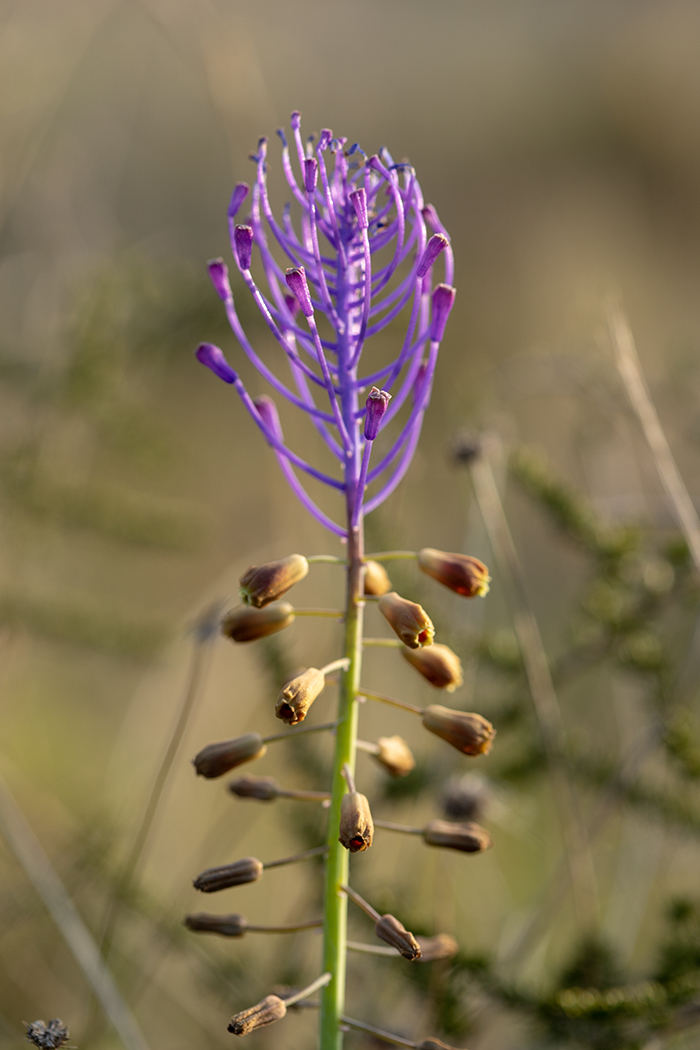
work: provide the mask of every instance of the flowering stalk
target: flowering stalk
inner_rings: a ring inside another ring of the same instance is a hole
[[[454,300],[452,249],[433,206],[425,206],[415,172],[408,163],[395,164],[385,148],[371,158],[325,129],[316,140],[302,141],[299,112],[290,119],[300,178],[295,175],[287,137],[281,129],[283,172],[302,218],[296,230],[288,207],[281,222],[274,217],[267,191],[267,139],[261,139],[253,159],[256,169],[249,214],[239,226],[235,216],[249,194],[244,183],[235,188],[229,211],[232,252],[243,281],[256,302],[290,372],[293,389],[262,361],[241,328],[224,260],[209,263],[210,274],[240,348],[279,397],[303,411],[339,465],[336,474],[322,472],[287,446],[275,402],[267,395],[253,399],[218,347],[201,343],[196,357],[235,391],[273,451],[292,490],[312,516],[345,544],[344,557],[295,555],[251,569],[241,579],[242,606],[225,616],[222,631],[235,642],[247,642],[287,628],[301,615],[343,616],[345,636],[341,658],[321,669],[309,668],[284,686],[277,703],[276,715],[290,726],[302,722],[323,690],[327,671],[340,670],[325,863],[320,1029],[320,1050],[341,1050],[344,1014],[348,898],[361,901],[349,885],[349,852],[364,852],[371,846],[373,827],[369,801],[354,785],[359,701],[364,696],[386,699],[361,687],[362,646],[374,643],[419,652],[433,644],[434,628],[423,608],[395,593],[379,560],[422,556],[406,552],[386,552],[367,564],[364,555],[364,515],[387,500],[409,467],[428,404],[439,347]],[[342,610],[297,610],[280,598],[319,561],[345,566],[345,598]],[[462,725],[458,713],[388,701],[423,716],[425,726],[469,755],[478,753],[472,739],[480,731],[481,752],[487,751],[493,732],[488,723]],[[267,742],[281,737],[248,736],[205,748],[196,758],[197,771],[211,777],[264,754]],[[365,341],[382,331],[404,312],[409,316],[400,351],[389,364],[361,369]],[[406,775],[415,763],[406,743],[398,736],[365,745],[392,776]],[[421,948],[397,918],[375,914],[376,933],[410,959],[420,958]],[[452,689],[461,683],[458,658],[443,646],[437,669],[416,659],[415,667],[436,687]],[[463,556],[429,550],[433,578],[450,586],[458,569],[461,594],[485,593],[485,587],[463,587]],[[275,996],[236,1016],[231,1032],[242,1035],[285,1014]],[[401,641],[363,638],[364,594],[377,596],[379,611]],[[268,801],[283,794],[269,778],[240,778],[231,785],[233,793]],[[309,478],[343,501],[333,515],[319,506],[306,488]],[[433,283],[433,267],[444,263],[445,283]],[[253,275],[254,248],[267,291]],[[468,562],[469,571],[487,579],[484,565]],[[290,263],[284,271],[277,260],[281,254]],[[379,457],[373,454],[376,441],[384,445]],[[327,154],[335,159],[331,171],[326,165]]]

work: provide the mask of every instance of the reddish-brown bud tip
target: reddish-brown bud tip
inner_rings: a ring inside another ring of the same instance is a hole
[[[197,774],[209,778],[215,778],[223,775],[240,764],[262,757],[266,753],[267,747],[259,733],[252,732],[230,740],[209,744],[198,753],[193,760]]]
[[[374,828],[372,817],[368,801],[365,795],[355,791],[344,795],[341,802],[341,811],[339,829],[339,842],[352,853],[361,852],[369,848],[372,844]]]
[[[228,785],[228,790],[237,797],[269,801],[277,798],[279,793],[278,785],[272,776],[259,776],[245,775],[231,781]]]
[[[304,720],[310,707],[321,692],[325,685],[325,677],[322,671],[315,668],[309,668],[285,684],[280,692],[275,708],[276,717],[280,719],[288,725],[294,725]]]
[[[193,882],[194,888],[206,893],[214,892],[231,887],[256,881],[262,877],[263,871],[262,862],[253,857],[247,857],[233,863],[205,870]]]
[[[486,566],[478,559],[470,556],[456,553],[449,553],[429,548],[425,548],[418,552],[418,564],[421,570],[454,592],[464,597],[471,598],[478,596],[485,596],[489,590],[490,577]]]
[[[275,602],[261,609],[257,609],[246,605],[238,606],[226,615],[222,621],[221,630],[225,636],[236,642],[246,642],[256,640],[276,633],[290,626],[294,619],[294,609],[288,602]]]
[[[495,733],[494,726],[480,714],[456,711],[439,705],[430,705],[423,713],[422,721],[425,728],[442,738],[464,754],[474,756],[487,754],[491,749]]]
[[[240,579],[240,597],[245,604],[261,608],[279,599],[295,584],[308,575],[309,567],[306,557],[298,554],[293,554],[285,558],[249,568]]]
[[[364,595],[382,596],[392,589],[392,585],[385,568],[378,562],[372,560],[365,562],[364,583]]]
[[[492,840],[488,832],[479,825],[473,822],[468,822],[459,824],[436,819],[428,823],[423,830],[424,841],[429,845],[445,848],[449,848],[471,853],[484,851],[492,846]]]
[[[415,766],[415,758],[404,739],[396,735],[388,738],[381,737],[377,739],[378,752],[371,756],[393,777],[398,778],[408,775]]]
[[[396,634],[405,645],[412,649],[433,645],[434,627],[422,606],[403,598],[393,591],[380,597],[378,604],[381,612]]]
[[[243,1036],[254,1030],[282,1019],[286,1014],[287,1008],[283,1000],[276,995],[269,995],[261,1002],[250,1008],[233,1015],[228,1026],[228,1031],[237,1036]]]
[[[418,650],[406,649],[401,650],[403,656],[433,686],[451,692],[463,684],[462,666],[459,657],[446,645],[439,643],[435,643],[429,647]]]
[[[375,931],[378,937],[399,951],[402,956],[410,961],[418,961],[421,957],[421,947],[413,934],[406,930],[402,923],[392,915],[385,913],[375,925]]]
[[[242,937],[248,928],[248,920],[243,916],[238,914],[216,915],[205,913],[196,913],[185,916],[184,924],[190,931],[212,933],[227,937]]]

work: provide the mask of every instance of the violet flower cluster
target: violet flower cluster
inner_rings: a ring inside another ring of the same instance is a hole
[[[391,494],[406,473],[415,450],[430,395],[440,342],[454,301],[453,258],[449,238],[432,205],[425,205],[414,169],[407,163],[395,163],[385,148],[368,158],[357,143],[346,150],[346,138],[337,138],[327,129],[303,142],[298,111],[291,116],[293,150],[281,128],[283,172],[300,215],[296,227],[289,202],[279,222],[270,206],[267,183],[267,140],[263,137],[253,158],[257,169],[246,222],[235,224],[250,191],[246,183],[236,185],[228,211],[231,246],[236,265],[289,366],[291,385],[261,359],[244,331],[237,312],[224,260],[211,261],[209,272],[238,343],[254,366],[280,397],[304,411],[339,464],[337,476],[318,469],[287,447],[274,400],[267,396],[253,399],[219,347],[207,342],[199,346],[196,357],[225,382],[232,384],[276,455],[288,483],[309,512],[330,531],[341,537]],[[381,333],[404,311],[408,321],[399,353],[389,364],[361,369],[365,339]],[[347,527],[331,519],[309,495],[298,473],[315,479],[345,495]],[[373,441],[406,405],[402,425],[380,460],[369,468]],[[267,288],[261,287],[250,269],[255,247]],[[444,283],[433,284],[433,266],[441,254],[444,261]],[[286,271],[277,260],[276,253],[289,261]],[[292,154],[296,155],[299,177],[295,173]],[[366,489],[376,483],[371,496]]]

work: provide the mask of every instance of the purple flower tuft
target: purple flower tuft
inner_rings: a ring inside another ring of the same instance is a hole
[[[197,349],[196,356],[200,362],[210,369],[212,372],[224,381],[230,384],[235,384],[238,378],[234,370],[230,367],[223,354],[220,348],[213,344],[207,343],[201,343]]]
[[[431,341],[440,342],[443,337],[446,323],[454,302],[456,291],[453,287],[445,284],[438,284],[435,289],[432,296],[433,316],[430,337]]]
[[[221,300],[225,302],[232,298],[232,294],[229,282],[228,273],[228,269],[223,259],[219,259],[209,260],[208,266],[209,274],[217,294]]]
[[[366,412],[364,430],[364,436],[366,440],[373,441],[376,439],[382,419],[386,413],[391,396],[388,392],[381,390],[376,387],[372,387],[368,396],[366,403]]]
[[[312,316],[314,312],[309,291],[304,267],[295,267],[287,270],[285,276],[287,284],[298,303],[300,308],[306,317]]]
[[[252,227],[245,225],[237,225],[234,230],[234,242],[237,260],[239,267],[244,272],[250,270],[252,254],[253,232]]]

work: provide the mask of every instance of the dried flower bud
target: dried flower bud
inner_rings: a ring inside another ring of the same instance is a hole
[[[206,893],[214,892],[231,887],[256,881],[262,877],[263,871],[262,862],[253,857],[247,857],[233,863],[205,870],[193,882],[194,888]]]
[[[365,562],[364,583],[364,595],[382,596],[392,589],[392,585],[388,575],[383,565],[378,562],[372,560]]]
[[[239,579],[239,593],[242,601],[248,605],[262,608],[282,597],[292,586],[308,575],[309,567],[306,557],[298,554],[292,554],[286,558],[250,567]]]
[[[199,752],[193,760],[197,774],[209,779],[216,778],[223,775],[240,764],[262,757],[266,753],[267,747],[259,733],[251,732],[227,741],[218,742],[208,745]]]
[[[245,775],[229,782],[228,789],[231,793],[241,798],[247,798],[267,801],[276,799],[279,794],[278,785],[274,778],[269,776],[261,776]]]
[[[423,830],[423,837],[426,844],[439,847],[449,848],[471,853],[484,851],[492,846],[492,839],[486,830],[476,823],[471,822],[460,824],[439,820],[433,820],[428,823]]]
[[[459,949],[456,939],[448,934],[443,933],[430,937],[419,937],[417,938],[421,951],[421,962],[429,962],[452,958],[456,955]]]
[[[238,914],[216,915],[205,913],[196,913],[185,916],[184,924],[190,931],[214,933],[226,937],[242,937],[248,929],[248,920],[243,916]]]
[[[439,705],[431,705],[424,710],[422,720],[425,728],[444,739],[462,753],[473,756],[489,753],[496,733],[491,723],[479,714],[456,711]]]
[[[294,725],[304,720],[311,705],[322,691],[325,685],[325,676],[322,671],[315,668],[309,668],[285,684],[280,692],[275,708],[275,716],[288,725]]]
[[[404,739],[396,735],[388,738],[384,737],[378,738],[377,743],[379,750],[372,757],[384,767],[390,775],[396,778],[403,777],[410,773],[415,766],[415,758]]]
[[[431,684],[436,687],[451,692],[463,684],[462,667],[459,657],[446,645],[439,643],[435,643],[427,648],[415,650],[409,649],[401,649],[402,655]]]
[[[290,626],[294,619],[294,610],[290,603],[284,602],[270,604],[262,609],[258,609],[245,605],[238,606],[226,615],[222,621],[221,630],[224,635],[236,642],[246,642],[256,640],[278,632]]]
[[[25,1038],[43,1050],[55,1050],[64,1045],[70,1036],[68,1029],[59,1018],[54,1018],[46,1024],[42,1019],[25,1025],[26,1029]]]
[[[381,422],[386,412],[392,395],[385,391],[373,386],[371,389],[366,401],[366,412],[364,428],[364,436],[366,440],[373,441],[376,439]]]
[[[399,951],[402,956],[410,961],[416,961],[421,958],[421,948],[415,937],[393,916],[385,913],[375,925],[375,931],[378,937]]]
[[[418,552],[418,565],[422,571],[461,596],[469,598],[486,595],[489,590],[490,577],[486,566],[478,559],[470,556],[456,553],[448,553],[430,548],[425,548]]]
[[[370,847],[372,843],[374,828],[370,807],[366,796],[358,792],[354,791],[345,794],[342,799],[339,829],[339,842],[352,853],[364,851]]]
[[[261,1027],[275,1022],[281,1019],[286,1015],[287,1007],[282,999],[274,995],[269,995],[261,1002],[250,1008],[233,1015],[228,1026],[228,1031],[237,1036],[242,1036]]]
[[[403,643],[411,649],[432,645],[434,634],[433,624],[421,606],[399,596],[396,592],[392,591],[380,597],[378,604],[380,610],[391,627]]]

